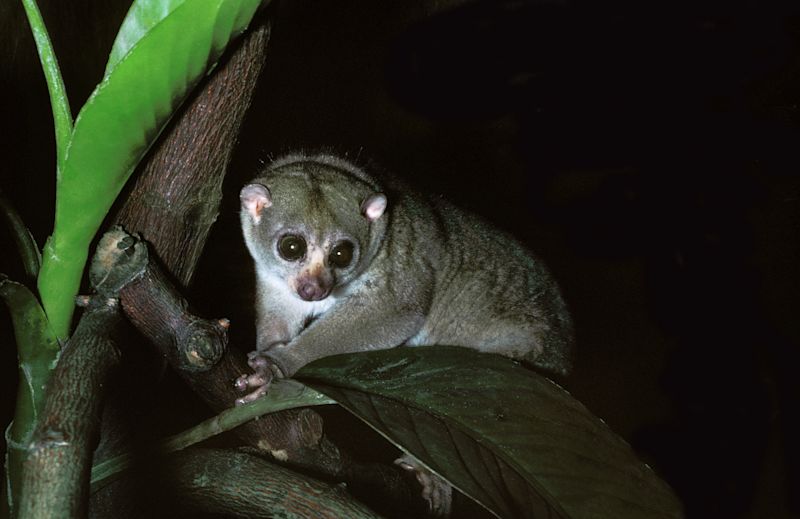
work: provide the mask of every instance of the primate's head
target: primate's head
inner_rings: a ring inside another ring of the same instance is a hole
[[[321,301],[353,280],[368,264],[375,252],[372,244],[379,243],[385,228],[387,200],[374,181],[359,170],[326,155],[308,157],[295,155],[281,159],[268,166],[261,176],[240,191],[242,227],[246,243],[260,274],[285,282],[295,295],[305,301]]]

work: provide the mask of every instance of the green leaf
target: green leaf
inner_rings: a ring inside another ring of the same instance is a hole
[[[167,20],[174,11],[191,3],[189,8],[194,9],[199,0],[139,0],[133,3],[121,26],[111,50],[104,77],[108,76],[118,63],[145,37],[159,24]],[[240,32],[248,25],[253,14],[249,6],[243,5],[254,2],[240,1],[236,2],[228,2],[228,8],[238,8],[238,12],[234,12],[235,18],[231,24]],[[261,4],[267,5],[268,1],[255,2],[256,9]]]
[[[141,0],[133,3],[118,32],[111,50],[104,77],[107,77],[119,61],[130,51],[132,47],[156,25],[167,17],[173,11],[188,0]]]
[[[186,0],[180,4],[172,3],[160,19],[155,19],[151,0],[145,0],[131,8],[122,28],[130,34],[119,37],[106,74],[78,115],[62,169],[58,171],[56,210],[54,232],[45,246],[39,284],[40,295],[54,331],[60,338],[68,335],[76,295],[87,258],[89,245],[105,216],[139,161],[164,127],[171,115],[195,85],[212,67],[230,41],[244,31],[258,8],[266,0]]]
[[[460,348],[438,346],[427,348],[406,348],[329,357],[312,363],[295,374],[297,379],[331,397],[403,450],[413,455],[433,471],[500,517],[623,518],[673,518],[682,516],[681,506],[669,487],[635,456],[628,444],[555,383],[507,358]]]
[[[0,189],[0,213],[6,221],[9,229],[11,232],[17,249],[22,260],[23,266],[28,277],[33,280],[37,277],[41,262],[41,255],[37,246],[34,238],[13,205]]]
[[[163,454],[181,450],[241,425],[265,414],[300,407],[335,404],[336,402],[310,388],[292,380],[279,380],[274,383],[266,395],[250,403],[228,409],[190,429],[165,440],[156,449]],[[113,481],[116,476],[131,465],[134,459],[131,454],[124,454],[107,460],[92,467],[91,485],[93,493]]]

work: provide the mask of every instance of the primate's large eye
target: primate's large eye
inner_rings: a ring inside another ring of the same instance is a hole
[[[289,234],[280,238],[278,245],[278,250],[282,258],[288,261],[296,261],[304,257],[307,247],[305,240],[301,236]]]
[[[343,241],[336,245],[332,250],[329,256],[329,262],[334,266],[338,268],[346,268],[352,261],[354,245],[348,241]]]

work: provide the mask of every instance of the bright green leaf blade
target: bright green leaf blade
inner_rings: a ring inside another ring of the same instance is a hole
[[[296,374],[296,378],[331,397],[404,450],[500,517],[625,518],[673,518],[682,516],[681,506],[670,489],[636,458],[629,445],[558,385],[508,359],[466,349],[437,346],[430,348],[406,348],[331,357],[314,362]]]
[[[60,350],[58,343],[49,326],[41,306],[29,289],[23,285],[9,280],[3,276],[0,279],[0,295],[8,306],[12,320],[18,352],[19,372],[19,385],[15,418],[9,435],[15,442],[22,442],[28,439],[44,403],[44,386],[57,361]]]
[[[133,3],[119,30],[112,48],[106,68],[105,76],[108,76],[118,63],[132,50],[135,45],[157,25],[166,19],[177,9],[187,4],[193,4],[197,0],[139,0]],[[235,20],[233,26],[247,25],[252,14],[247,8],[239,11],[240,19]],[[263,0],[261,4],[267,4]]]
[[[97,87],[78,115],[63,168],[58,174],[55,224],[53,234],[45,246],[39,282],[40,295],[54,331],[60,338],[67,336],[74,306],[73,302],[88,255],[88,246],[114,201],[141,158],[166,124],[170,116],[192,88],[214,64],[228,43],[246,28],[259,6],[267,0],[186,0],[139,37]],[[135,6],[131,13],[140,12]]]
[[[122,60],[137,42],[146,35],[153,27],[166,18],[169,14],[188,0],[141,0],[133,3],[118,32],[111,50],[104,77],[109,75],[118,62]]]

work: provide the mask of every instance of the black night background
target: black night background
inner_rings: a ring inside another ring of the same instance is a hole
[[[225,199],[188,297],[201,315],[230,317],[234,342],[247,349],[253,339],[252,268],[238,228],[238,189],[269,159],[289,150],[326,148],[372,160],[423,189],[443,196],[512,232],[544,259],[560,282],[576,321],[578,349],[574,373],[564,382],[571,393],[623,437],[678,493],[690,518],[800,518],[800,455],[797,448],[800,334],[800,11],[738,10],[713,2],[671,5],[658,13],[621,2],[455,1],[372,2],[299,0],[278,6],[266,68],[225,184]],[[10,0],[0,4],[0,188],[19,210],[41,246],[51,230],[54,199],[55,151],[47,90],[20,5]],[[42,2],[75,112],[101,77],[108,51],[128,2]],[[0,311],[0,425],[12,418],[16,383],[14,336],[6,310]],[[189,398],[167,374],[141,391],[152,396],[165,422]],[[6,227],[0,227],[0,271],[19,281],[24,275]]]

